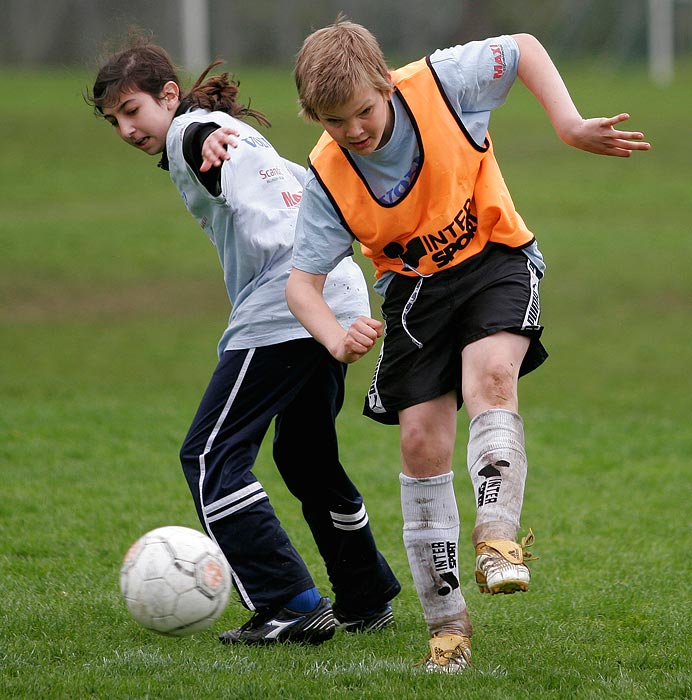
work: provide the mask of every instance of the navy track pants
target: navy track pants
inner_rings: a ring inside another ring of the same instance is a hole
[[[302,339],[265,347],[224,352],[214,372],[179,454],[202,526],[222,549],[233,571],[233,581],[243,604],[252,611],[274,610],[300,592],[314,585],[310,572],[278,520],[265,490],[252,472],[259,448],[273,419],[276,421],[272,456],[288,489],[301,502],[303,514],[325,564],[336,602],[343,609],[357,612],[379,608],[400,591],[399,583],[375,543],[361,495],[339,461],[335,421],[343,402],[346,366],[332,358],[323,346],[312,339]]]

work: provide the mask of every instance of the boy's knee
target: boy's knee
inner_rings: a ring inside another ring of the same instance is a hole
[[[503,363],[492,363],[483,368],[483,370],[468,387],[469,391],[469,400],[474,399],[481,402],[489,408],[508,408],[513,409],[517,401],[517,380],[514,368]]]
[[[406,431],[401,433],[401,446],[402,458],[408,475],[418,478],[426,477],[448,472],[451,468],[453,449],[453,444],[447,445],[448,441],[441,436],[430,435],[432,434],[420,424],[419,426],[409,426]]]

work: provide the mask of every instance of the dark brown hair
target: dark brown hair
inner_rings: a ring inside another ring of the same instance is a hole
[[[99,68],[92,90],[86,92],[85,99],[93,108],[96,116],[102,116],[104,107],[113,107],[120,95],[129,91],[142,91],[159,100],[165,84],[172,81],[182,88],[177,71],[170,57],[163,48],[151,42],[148,37],[131,31],[129,45],[108,57]],[[224,62],[218,60],[213,62],[204,70],[188,93],[183,96],[181,91],[181,105],[184,109],[199,108],[214,111],[222,111],[239,118],[252,117],[265,127],[271,124],[262,113],[236,102],[240,84],[227,72],[207,77],[210,71]]]

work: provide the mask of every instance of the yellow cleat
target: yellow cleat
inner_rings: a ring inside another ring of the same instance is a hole
[[[420,664],[426,672],[457,673],[471,667],[471,643],[470,638],[464,635],[452,635],[433,636],[430,641],[430,652]]]
[[[533,544],[535,540],[533,533],[530,529],[528,535],[518,543],[507,540],[488,540],[479,543],[476,547],[475,579],[482,593],[496,594],[500,593],[509,594],[519,591],[527,591],[530,583],[530,571],[524,562],[536,559],[525,548]]]

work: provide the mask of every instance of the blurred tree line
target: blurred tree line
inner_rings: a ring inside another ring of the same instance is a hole
[[[195,0],[197,4],[208,7],[208,56],[222,57],[230,63],[289,64],[307,33],[334,20],[339,11],[370,28],[378,36],[388,58],[413,59],[436,48],[503,33],[531,32],[538,36],[554,56],[606,58],[617,62],[646,58],[648,0],[427,0],[203,0]],[[82,65],[91,69],[102,53],[122,45],[128,27],[135,25],[152,32],[178,62],[183,52],[185,27],[181,17],[184,0],[0,0],[0,64],[21,66],[44,65]],[[679,51],[689,53],[692,43],[692,1],[676,0],[675,43]]]

